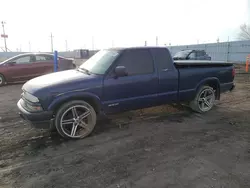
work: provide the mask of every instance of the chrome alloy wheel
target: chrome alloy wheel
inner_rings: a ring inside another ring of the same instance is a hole
[[[2,85],[4,81],[1,75],[0,77],[0,85]]]
[[[200,94],[198,100],[198,105],[200,110],[204,112],[207,112],[208,111],[213,107],[215,99],[215,94],[213,90],[214,89],[206,88],[208,89],[204,89]]]
[[[71,138],[80,138],[84,137],[90,133],[94,129],[95,125],[93,114],[92,114],[90,109],[87,107],[83,105],[74,105],[66,110],[62,115],[60,121],[60,125],[62,130],[64,134]]]

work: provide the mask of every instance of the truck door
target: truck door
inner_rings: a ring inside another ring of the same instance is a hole
[[[173,64],[173,60],[170,53],[167,48],[155,48],[150,50],[154,58],[156,66],[157,66],[159,80],[158,89],[158,99],[160,104],[169,103],[174,102],[178,100],[178,78],[179,80],[178,71]]]
[[[157,103],[158,77],[155,69],[153,60],[149,50],[147,49],[131,49],[129,50],[123,51],[121,55],[116,61],[110,72],[104,80],[103,94],[103,98],[105,111],[109,113],[114,112],[130,110],[153,106]],[[115,78],[114,73],[114,69],[118,66],[123,66],[126,68],[127,76]]]

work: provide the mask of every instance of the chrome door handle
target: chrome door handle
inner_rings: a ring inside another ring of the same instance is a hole
[[[168,69],[162,69],[163,73],[164,72],[168,71]]]

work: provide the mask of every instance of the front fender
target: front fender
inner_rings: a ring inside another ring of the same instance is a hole
[[[56,96],[48,107],[48,110],[51,111],[55,111],[57,108],[59,106],[66,102],[74,100],[85,100],[89,101],[90,100],[94,102],[95,107],[98,107],[96,108],[101,109],[102,104],[100,98],[96,95],[92,93],[88,92],[80,91],[75,91],[73,92],[61,94]]]

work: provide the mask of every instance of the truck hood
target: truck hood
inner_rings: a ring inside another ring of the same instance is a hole
[[[96,86],[101,84],[101,81],[100,76],[94,75],[93,74],[89,75],[87,73],[81,72],[77,70],[66,70],[68,71],[63,71],[49,74],[34,78],[24,84],[22,89],[31,94],[35,96],[40,98],[44,98],[49,95],[55,95],[60,94],[65,92],[69,92],[75,90],[82,89],[90,87],[96,87]]]

